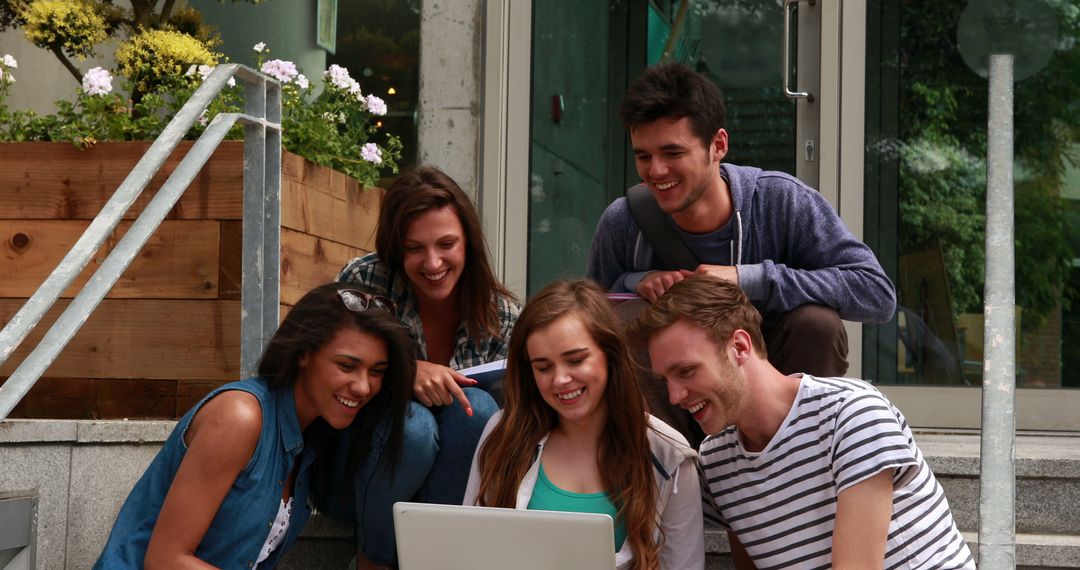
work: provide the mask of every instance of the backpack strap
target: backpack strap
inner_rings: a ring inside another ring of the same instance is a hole
[[[643,183],[628,189],[626,193],[627,202],[633,218],[663,266],[669,270],[681,269],[694,270],[701,263],[670,224],[667,214],[661,210],[650,190]]]

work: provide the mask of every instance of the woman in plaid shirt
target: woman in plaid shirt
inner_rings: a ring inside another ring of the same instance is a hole
[[[357,568],[389,567],[397,563],[391,506],[398,501],[461,504],[472,456],[486,422],[499,408],[489,391],[499,394],[500,386],[479,384],[461,374],[458,370],[505,358],[510,331],[521,309],[514,297],[495,277],[487,258],[487,250],[476,208],[455,181],[435,167],[422,166],[402,174],[383,197],[376,237],[376,252],[351,260],[339,274],[338,281],[353,282],[394,301],[398,318],[408,327],[417,343],[417,371],[401,460],[393,472],[385,467],[380,446],[353,469],[342,468],[342,475],[351,471],[351,483],[342,483],[353,494],[320,508],[333,515],[358,522]]]

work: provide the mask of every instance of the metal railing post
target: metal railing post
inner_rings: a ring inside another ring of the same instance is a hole
[[[241,338],[241,371],[244,377],[255,375],[261,352],[278,326],[280,294],[280,192],[281,134],[279,129],[266,129],[266,122],[280,123],[281,109],[281,93],[279,84],[265,80],[245,87],[245,114],[264,120],[245,124],[244,147],[244,176]]]
[[[979,520],[979,567],[985,570],[1015,569],[1015,476],[1014,469],[1016,369],[1015,316],[1013,153],[1013,55],[991,55],[989,67],[989,106],[987,158],[986,235],[984,314],[984,343]]]

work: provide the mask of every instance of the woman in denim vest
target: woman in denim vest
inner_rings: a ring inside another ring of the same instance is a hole
[[[329,433],[352,425],[361,437],[354,437],[353,458],[363,456],[376,423],[389,423],[389,439],[400,442],[415,371],[414,345],[406,330],[393,315],[390,301],[337,283],[320,286],[304,296],[291,310],[271,340],[258,366],[259,376],[217,388],[184,416],[125,502],[95,568],[172,568],[205,567],[236,568],[273,567],[299,534],[311,512],[309,496],[310,481],[326,471],[314,462]]]

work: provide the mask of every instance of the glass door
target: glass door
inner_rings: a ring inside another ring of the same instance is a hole
[[[731,150],[726,161],[794,174],[812,186],[818,187],[821,144],[819,135],[820,83],[820,3],[764,0],[547,0],[533,3],[532,78],[528,188],[528,290],[532,292],[557,278],[584,274],[587,254],[597,220],[607,205],[638,181],[627,140],[616,113],[628,83],[646,66],[663,61],[681,61],[709,77],[726,93]],[[785,95],[785,90],[806,93],[802,98]],[[835,204],[835,189],[825,195]]]

